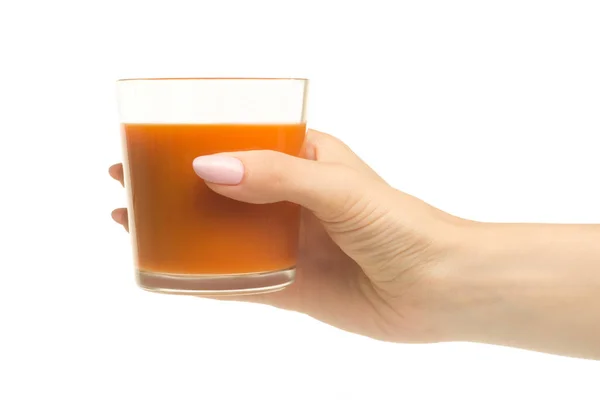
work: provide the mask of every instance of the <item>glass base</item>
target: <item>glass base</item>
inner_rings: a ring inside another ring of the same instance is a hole
[[[150,291],[168,294],[191,295],[213,296],[246,295],[266,293],[281,290],[293,283],[295,276],[295,266],[285,270],[257,273],[252,273],[232,275],[202,275],[161,273],[137,270],[137,281],[140,288]]]

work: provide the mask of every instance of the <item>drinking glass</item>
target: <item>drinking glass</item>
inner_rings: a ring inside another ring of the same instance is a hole
[[[163,79],[125,79],[117,81],[118,99],[124,158],[124,178],[128,201],[128,214],[137,282],[144,289],[166,293],[211,295],[260,293],[282,289],[294,281],[297,255],[300,215],[299,206],[286,202],[267,204],[249,204],[226,198],[215,193],[193,172],[192,163],[195,157],[223,152],[268,149],[299,157],[306,130],[305,116],[308,79],[167,78]]]

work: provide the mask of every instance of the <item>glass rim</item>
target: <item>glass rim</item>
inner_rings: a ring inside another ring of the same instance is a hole
[[[291,77],[287,78],[279,77],[148,77],[144,78],[123,78],[115,80],[118,83],[122,82],[141,81],[149,81],[147,82],[156,81],[297,81],[306,83],[310,80],[307,78]]]

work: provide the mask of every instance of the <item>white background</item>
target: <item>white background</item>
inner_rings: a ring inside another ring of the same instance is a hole
[[[300,315],[266,307],[151,294],[135,288],[127,234],[110,220],[110,210],[124,204],[124,192],[107,176],[107,167],[121,158],[114,81],[125,76],[297,76],[311,78],[309,126],[335,134],[347,142],[394,185],[456,215],[487,221],[600,222],[599,156],[596,138],[600,131],[600,6],[596,0],[412,1],[251,1],[47,1],[5,0],[0,3],[0,163],[2,217],[0,221],[0,399],[240,399],[421,399],[436,398],[489,399],[600,399],[600,363],[476,344],[403,345],[386,344],[344,333]]]

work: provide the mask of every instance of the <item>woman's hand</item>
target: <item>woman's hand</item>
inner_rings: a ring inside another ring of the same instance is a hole
[[[284,291],[261,295],[235,297],[236,300],[259,302],[304,313],[341,329],[383,340],[410,342],[423,342],[443,340],[444,334],[436,319],[442,289],[437,282],[440,272],[449,265],[460,230],[461,221],[389,186],[342,142],[327,134],[309,130],[304,149],[306,160],[271,151],[255,151],[221,154],[215,164],[211,156],[195,159],[194,168],[212,190],[230,198],[251,203],[270,203],[285,200],[304,206],[296,282]],[[227,170],[228,157],[234,165],[244,164],[240,184],[231,184],[231,170]],[[127,210],[120,209],[113,211],[113,218],[127,228]],[[119,164],[110,168],[111,176],[123,183],[123,167]],[[218,164],[223,170],[215,169]]]
[[[466,341],[490,343],[583,357],[600,358],[600,225],[493,224],[468,221],[449,215],[391,187],[339,140],[320,132],[308,131],[304,149],[305,159],[269,151],[239,152],[200,157],[194,160],[193,168],[212,190],[224,196],[250,203],[294,202],[304,207],[299,258],[295,283],[283,291],[261,295],[236,297],[235,300],[259,302],[304,313],[341,329],[382,340],[404,342]],[[113,211],[113,219],[127,227],[127,211],[121,209]],[[110,175],[123,183],[123,170],[120,164],[110,168]]]

